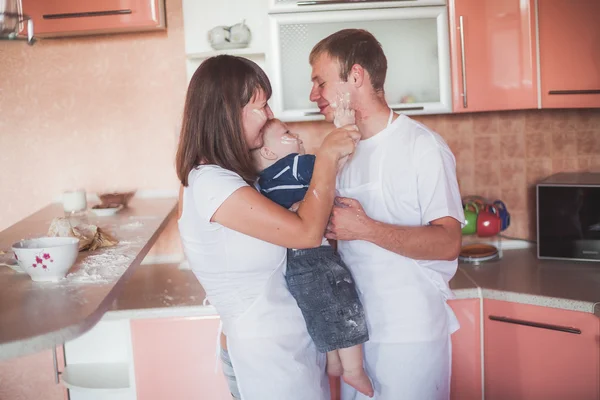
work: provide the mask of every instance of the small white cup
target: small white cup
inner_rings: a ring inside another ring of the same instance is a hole
[[[79,190],[67,191],[63,192],[63,208],[66,214],[73,214],[81,212],[87,210],[86,192],[80,189]]]

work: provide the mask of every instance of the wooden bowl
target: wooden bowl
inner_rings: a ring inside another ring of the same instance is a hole
[[[127,207],[128,204],[131,199],[135,195],[135,191],[131,191],[127,192],[119,192],[107,193],[97,194],[102,204],[103,205],[108,206],[108,204],[111,208],[119,206]]]

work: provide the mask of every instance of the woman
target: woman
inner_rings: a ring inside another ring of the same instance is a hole
[[[271,94],[271,86],[264,72],[254,63],[246,59],[230,56],[218,56],[204,61],[192,77],[188,90],[176,163],[178,176],[184,188],[180,196],[181,212],[179,228],[185,254],[195,274],[206,290],[208,298],[220,314],[230,356],[236,375],[241,398],[245,400],[326,400],[329,396],[324,355],[317,352],[309,336],[300,311],[285,285],[286,248],[309,248],[320,245],[333,203],[337,162],[352,153],[360,136],[355,129],[337,129],[328,135],[317,153],[314,172],[307,196],[296,214],[284,209],[260,194],[252,185],[256,177],[250,152],[262,146],[261,128],[272,115],[267,102]]]

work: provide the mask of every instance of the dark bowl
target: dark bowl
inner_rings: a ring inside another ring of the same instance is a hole
[[[127,207],[128,204],[135,194],[135,191],[128,192],[119,192],[107,193],[97,194],[103,206],[104,205],[110,205],[114,207],[116,205],[123,205],[123,207]]]

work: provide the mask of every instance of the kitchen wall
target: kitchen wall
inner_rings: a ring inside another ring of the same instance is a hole
[[[463,196],[476,194],[492,199],[503,199],[512,215],[512,225],[505,234],[525,238],[535,239],[535,183],[549,174],[566,171],[591,171],[600,172],[600,110],[531,110],[464,115],[426,116],[417,119],[439,132],[447,141],[456,156],[459,182]]]
[[[176,190],[178,185],[173,167],[174,152],[186,85],[181,0],[167,0],[168,32],[40,41],[33,47],[20,43],[0,42],[0,142],[2,170],[0,177],[0,231],[52,201],[66,188],[82,187],[91,192],[135,188],[139,190]],[[417,117],[421,121],[442,134],[456,155],[459,181],[463,195],[476,194],[504,200],[513,216],[513,225],[506,234],[522,237],[535,237],[533,184],[540,178],[559,171],[591,170],[600,172],[600,110],[544,111],[527,111]],[[175,224],[171,223],[153,250],[154,254],[178,253],[180,249]],[[324,124],[295,124],[298,129],[319,129]]]
[[[181,0],[167,0],[168,31],[164,32],[47,40],[41,40],[32,47],[22,42],[0,41],[0,148],[1,152],[0,193],[0,231],[51,202],[66,189],[81,187],[90,192],[135,188],[139,190],[178,190],[174,167],[174,153],[186,87],[184,43]],[[167,253],[180,250],[173,223],[158,242],[155,251]]]

